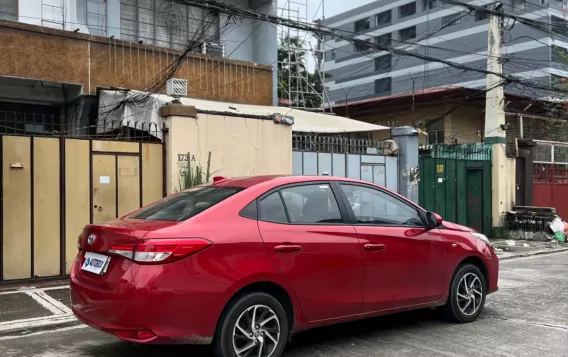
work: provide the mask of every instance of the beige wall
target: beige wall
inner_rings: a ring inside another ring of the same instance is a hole
[[[189,153],[193,165],[206,166],[208,154],[211,151],[211,171],[218,175],[233,177],[269,174],[292,174],[292,126],[275,124],[270,120],[266,120],[204,114],[197,114],[196,118],[184,116],[173,116],[165,118],[168,131],[166,139],[167,151],[167,191],[169,195],[175,191],[179,181],[179,163],[180,155]]]

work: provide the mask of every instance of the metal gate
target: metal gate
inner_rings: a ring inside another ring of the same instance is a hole
[[[397,192],[399,188],[398,181],[398,157],[387,155],[389,145],[385,142],[365,139],[350,139],[342,137],[301,134],[293,134],[293,175],[327,175],[359,179],[381,185]]]
[[[421,206],[428,210],[440,214],[445,220],[456,223],[466,225],[486,234],[490,234],[492,226],[491,177],[491,157],[492,149],[491,145],[477,143],[475,144],[451,145],[434,145],[421,150],[419,161],[421,177],[419,184],[419,201]]]
[[[19,136],[0,135],[0,159],[2,191],[0,210],[0,281],[6,282],[63,276],[68,275],[77,250],[77,238],[86,224],[112,219],[129,212],[164,196],[164,147],[162,143],[152,142],[131,142],[111,140],[76,139],[59,137]]]

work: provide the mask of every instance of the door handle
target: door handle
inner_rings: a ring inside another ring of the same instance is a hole
[[[365,250],[372,251],[381,251],[385,249],[387,247],[383,244],[365,244],[364,246]]]
[[[286,244],[282,245],[279,245],[274,247],[274,250],[277,252],[287,253],[296,252],[302,250],[302,246],[298,245]]]

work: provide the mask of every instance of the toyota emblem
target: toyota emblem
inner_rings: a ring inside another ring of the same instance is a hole
[[[96,239],[96,235],[94,234],[90,234],[88,237],[87,241],[88,245],[93,245]]]

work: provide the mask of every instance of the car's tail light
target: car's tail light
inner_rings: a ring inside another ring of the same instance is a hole
[[[197,253],[211,246],[212,242],[201,238],[197,239],[163,239],[145,240],[135,244],[119,244],[111,246],[108,253],[116,254],[143,264],[161,264],[173,262]]]

